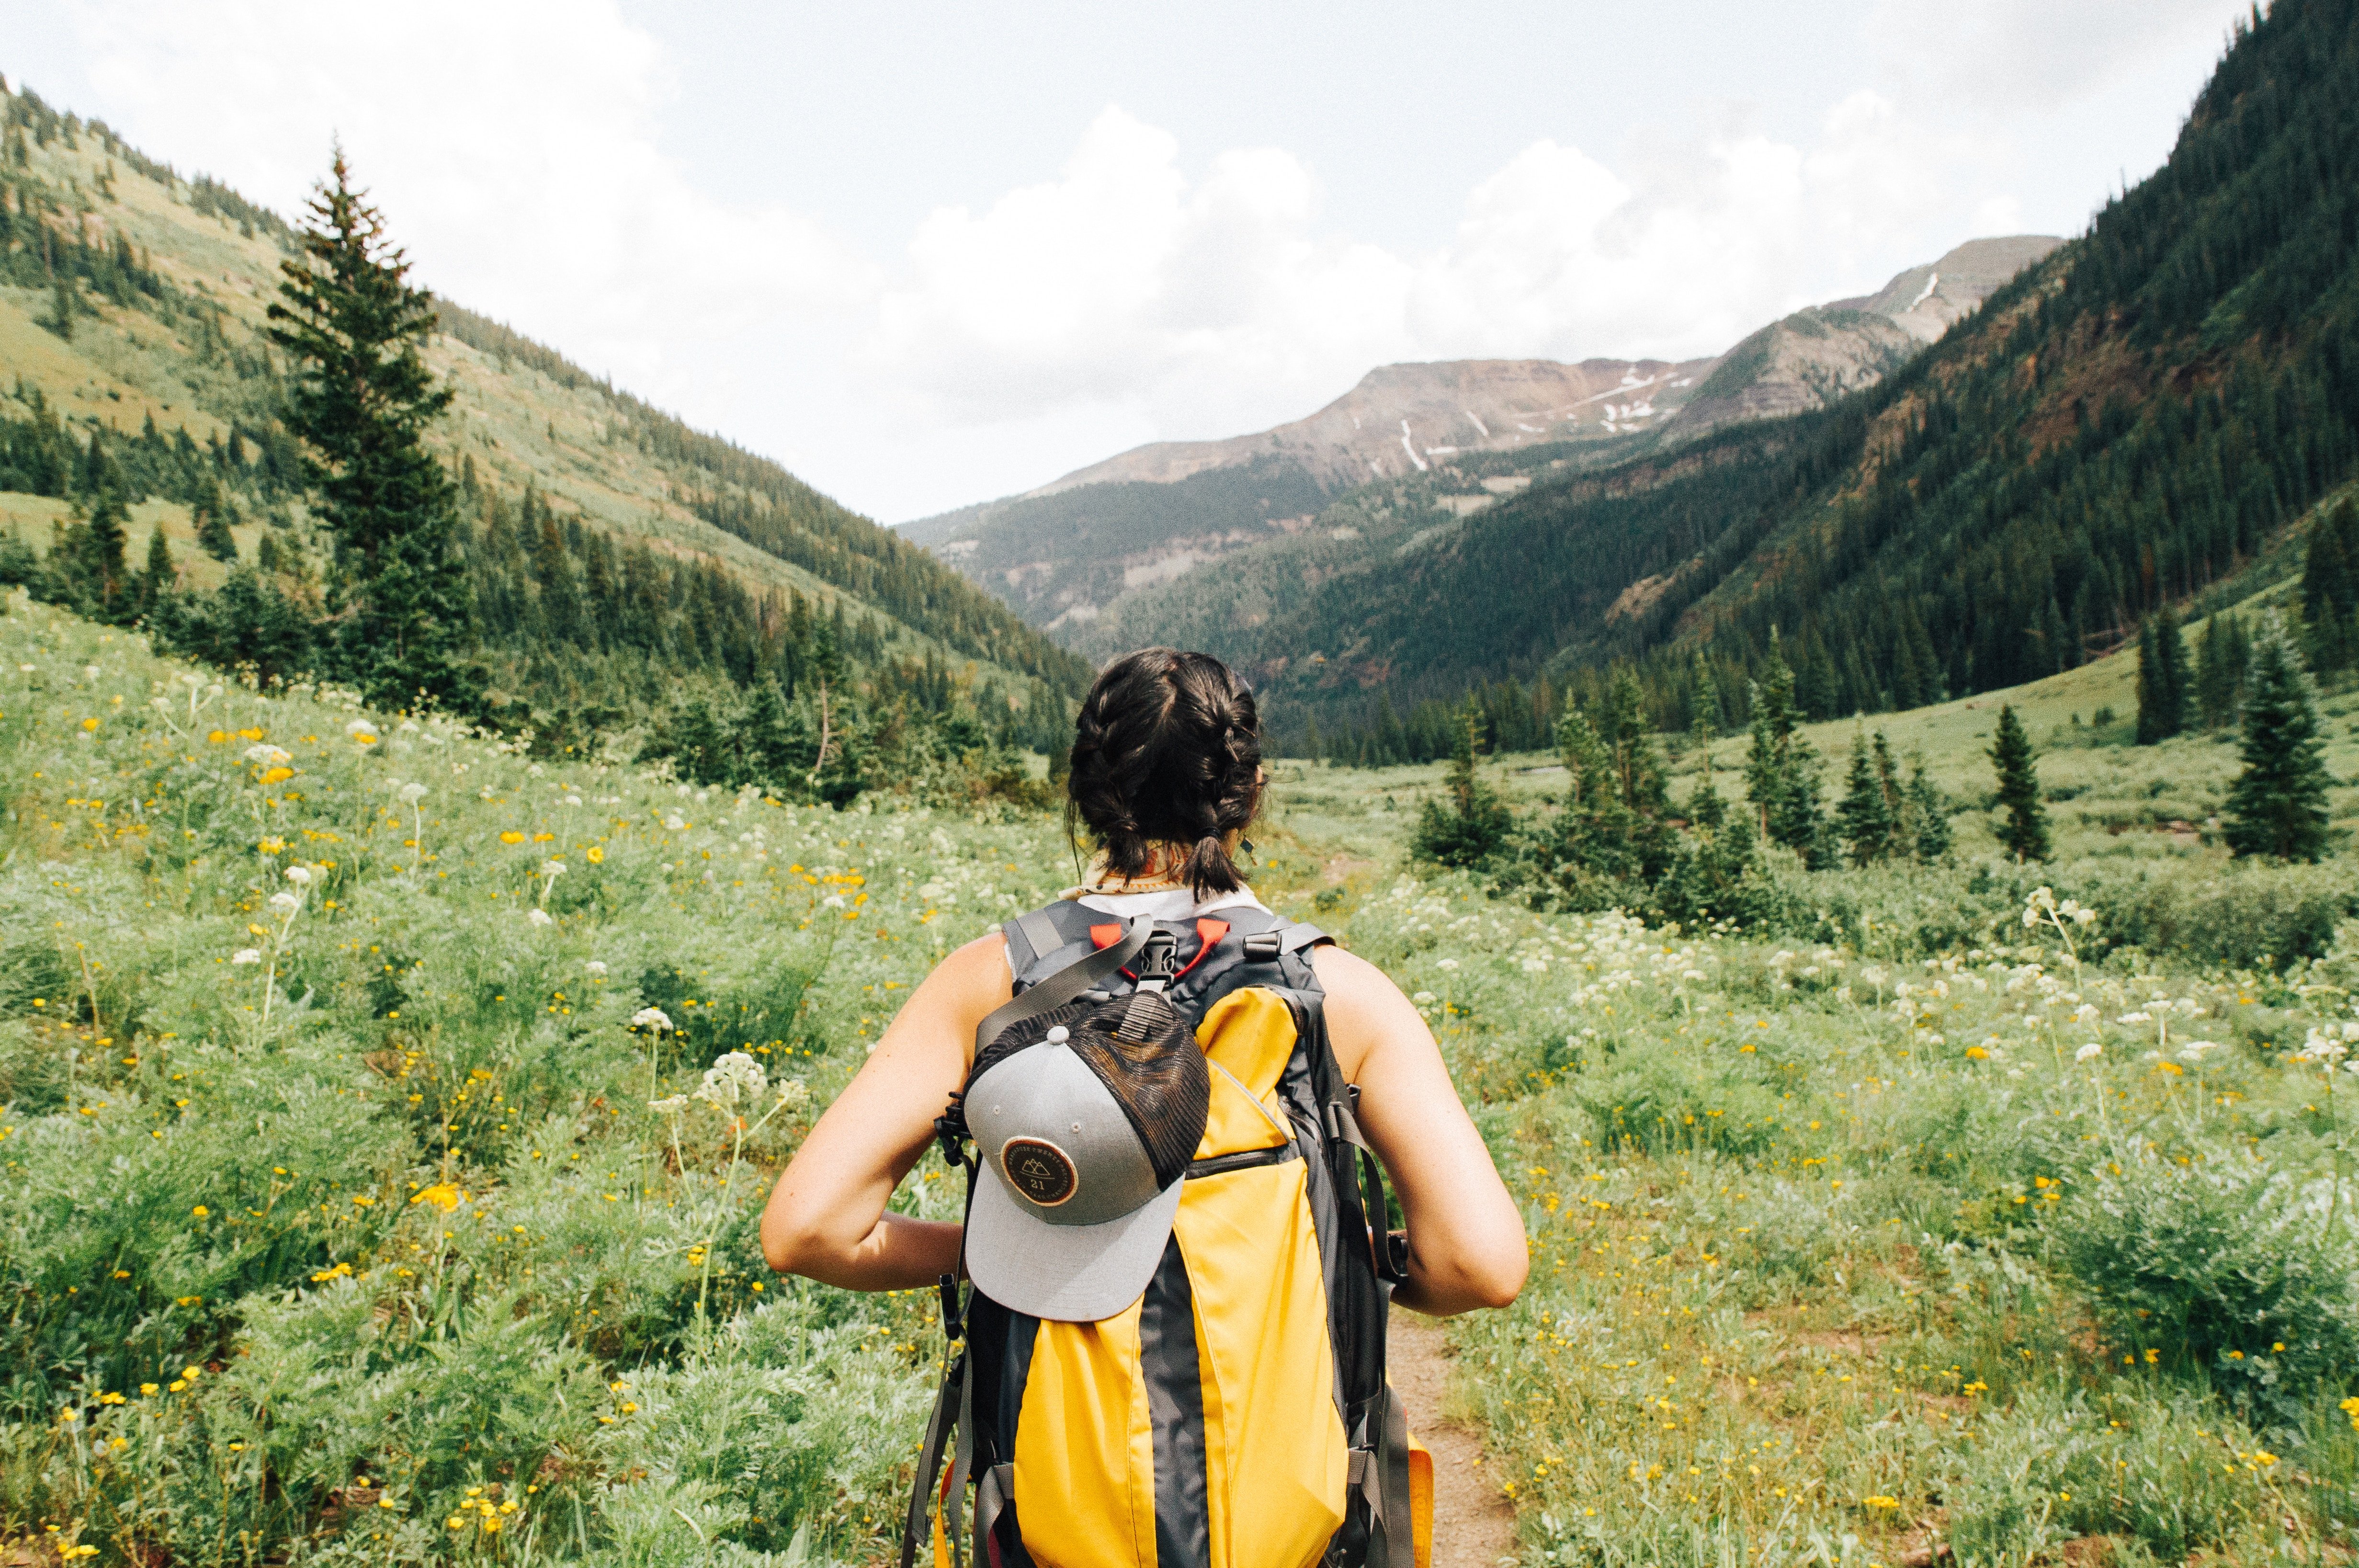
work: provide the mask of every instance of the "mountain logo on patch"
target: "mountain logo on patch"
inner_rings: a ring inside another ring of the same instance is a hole
[[[1071,1159],[1054,1144],[1040,1139],[1021,1138],[1008,1139],[1001,1150],[1001,1168],[1018,1193],[1038,1207],[1054,1207],[1068,1202],[1078,1189],[1078,1175]]]

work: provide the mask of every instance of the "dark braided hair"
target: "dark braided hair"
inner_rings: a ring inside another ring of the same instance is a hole
[[[1259,805],[1261,750],[1256,703],[1251,691],[1219,659],[1208,654],[1152,648],[1127,654],[1103,670],[1080,708],[1068,781],[1068,827],[1079,823],[1103,850],[1109,870],[1127,879],[1147,870],[1154,844],[1169,844],[1188,850],[1179,873],[1200,898],[1244,886],[1227,851],[1226,835],[1246,828]]]

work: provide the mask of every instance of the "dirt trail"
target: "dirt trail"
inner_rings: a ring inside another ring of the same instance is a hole
[[[1438,1325],[1416,1313],[1399,1310],[1392,1313],[1387,1333],[1388,1374],[1406,1408],[1409,1428],[1433,1454],[1436,1510],[1433,1568],[1490,1568],[1515,1552],[1514,1513],[1498,1493],[1476,1434],[1441,1418],[1449,1363],[1445,1334]]]

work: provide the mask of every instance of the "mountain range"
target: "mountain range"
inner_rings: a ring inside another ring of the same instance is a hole
[[[1680,430],[1697,405],[1740,403],[1753,371],[1811,334],[1793,318],[1687,391],[1685,408],[1642,435],[1453,453],[1421,474],[1359,485],[1276,538],[1239,546],[1173,583],[1101,599],[1105,541],[1084,541],[1098,578],[1065,604],[1037,566],[1019,592],[992,550],[1050,561],[1045,539],[1016,553],[981,526],[962,567],[1082,648],[1166,640],[1210,648],[1251,672],[1286,743],[1375,761],[1446,748],[1459,704],[1476,700],[1496,727],[1542,735],[1565,693],[1593,699],[1615,665],[1634,671],[1658,724],[1742,724],[1751,685],[1782,661],[1810,717],[1881,711],[2017,685],[2109,652],[2160,611],[2227,601],[2290,569],[2294,545],[2359,463],[2359,0],[2281,0],[2239,23],[2160,169],[2107,201],[2087,229],[1989,290],[1930,346],[1831,400],[1801,377],[1803,411]],[[1022,503],[1030,515],[1088,489]]]
[[[1077,471],[1026,494],[908,524],[901,529],[1071,645],[1103,655],[1112,625],[1152,624],[1159,603],[1195,592],[1194,569],[1306,531],[1327,505],[1364,485],[1399,482],[1435,492],[1441,506],[1462,516],[1525,484],[1534,473],[1614,461],[1730,423],[1811,408],[1886,376],[2059,241],[2024,236],[1974,241],[1898,275],[1875,293],[1805,309],[1764,327],[1719,356],[1690,360],[1466,361],[1385,365],[1310,417],[1256,434],[1214,441],[1150,443]],[[1455,486],[1472,459],[1506,455],[1508,468]]]

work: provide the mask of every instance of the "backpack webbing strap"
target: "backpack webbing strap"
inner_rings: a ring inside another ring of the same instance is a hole
[[[966,1381],[967,1356],[963,1352],[952,1360],[944,1378],[928,1426],[906,1519],[899,1568],[914,1568],[918,1540],[927,1532],[930,1497],[952,1427],[957,1424]]]
[[[1326,1109],[1330,1138],[1353,1148],[1363,1209],[1378,1277],[1397,1286],[1407,1279],[1406,1236],[1382,1228],[1389,1215],[1382,1164],[1365,1139],[1355,1116],[1356,1086],[1348,1086],[1345,1095],[1329,1101]]]
[[[1011,975],[1019,977],[1039,959],[1064,944],[1064,939],[1046,909],[1028,912],[1003,924],[1002,931],[1008,946],[1008,960]]]
[[[988,1015],[977,1027],[974,1048],[978,1058],[997,1036],[1013,1024],[1067,1004],[1099,981],[1120,970],[1144,948],[1156,929],[1154,920],[1143,918],[1131,921],[1127,933],[1120,940],[1049,975]]]
[[[1307,921],[1297,921],[1245,936],[1242,942],[1243,953],[1249,961],[1267,962],[1334,940],[1319,927]]]
[[[973,1409],[973,1371],[971,1364],[961,1380],[960,1402],[952,1459],[944,1507],[944,1536],[951,1542],[952,1568],[958,1568],[962,1551],[962,1508],[973,1462],[974,1444],[974,1423]]]
[[[1383,1393],[1380,1435],[1370,1468],[1376,1507],[1375,1518],[1382,1543],[1382,1558],[1372,1549],[1368,1560],[1370,1568],[1415,1568],[1415,1532],[1410,1492],[1408,1436],[1404,1404],[1388,1382]]]
[[[974,1518],[977,1568],[988,1568],[998,1561],[994,1535],[1002,1515],[1013,1500],[1013,1463],[1002,1463],[977,1472]]]

